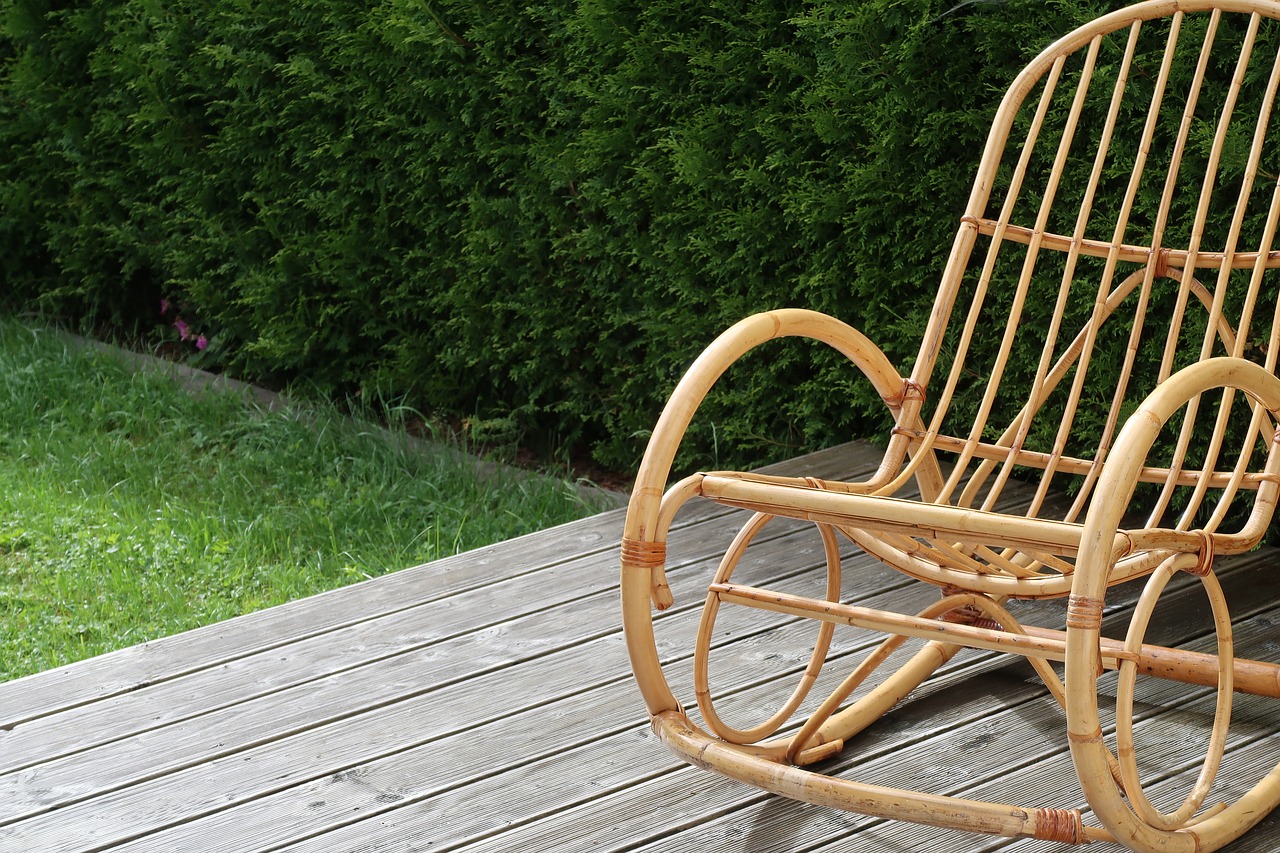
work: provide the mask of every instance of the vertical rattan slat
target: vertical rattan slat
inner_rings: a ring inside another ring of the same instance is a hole
[[[1041,489],[1047,489],[1065,451],[1065,440],[1073,425],[1089,367],[1098,330],[1105,316],[1106,298],[1115,275],[1119,240],[1115,238],[1107,255],[1104,270],[1098,284],[1093,309],[1085,328],[1083,345],[1075,367],[1075,374],[1044,473]],[[1100,175],[1105,162],[1123,96],[1141,22],[1136,21],[1131,25],[1130,36],[1126,46],[1124,63],[1118,75],[1102,135],[1095,156],[1086,194],[1078,212],[1076,228],[1063,275],[1064,283],[1072,281],[1079,258],[1078,245],[1082,239],[1092,211]],[[1123,210],[1116,227],[1118,233],[1123,235],[1125,215]]]
[[[1101,37],[1090,43],[1084,67],[1060,141],[1021,271],[1005,331],[989,383],[952,475],[943,491],[942,500],[947,499],[961,481],[984,430],[1012,349],[1013,334],[1019,324],[1054,199],[1062,179],[1065,163],[1075,137],[1093,73]],[[977,326],[990,283],[990,270],[999,245],[993,241],[990,257],[971,308],[966,330]],[[948,380],[948,388],[954,388],[964,367],[964,356],[968,348],[968,339],[958,354]],[[945,412],[945,403],[940,405],[934,421],[939,424]],[[1011,193],[1006,202],[1006,208],[1012,208],[1018,198]],[[1069,266],[1075,256],[1074,247],[1067,260]],[[1034,139],[1029,139],[1028,146],[1034,145]]]
[[[1009,194],[1001,211],[957,349],[956,365],[961,363],[979,323],[981,305],[994,270],[999,248],[1003,242],[1026,171],[1031,153],[1038,138],[1066,59],[1061,57],[1053,66],[1044,85],[1038,108],[1027,134],[1018,163],[1011,180]],[[959,366],[952,371],[936,404],[932,423],[928,429],[924,446],[917,450],[912,462],[885,490],[892,492],[898,490],[914,472],[915,468],[930,450],[929,437],[939,435],[942,421],[960,378]],[[930,327],[945,325],[950,306],[940,301],[930,320]],[[930,369],[932,361],[937,355],[936,350],[920,358],[915,377],[922,369]],[[935,500],[945,501],[956,486],[954,479],[949,479]],[[948,270],[956,270],[953,276],[963,271],[954,254]],[[927,332],[925,337],[933,337]]]
[[[1114,434],[1136,356],[1156,267],[1149,263],[1141,273],[1142,279],[1123,364],[1108,416],[1094,454],[1094,461],[1077,494],[1077,499],[1067,517],[1074,519],[1084,507],[1099,474]],[[1164,53],[1139,145],[1138,151],[1112,238],[1112,245],[1124,244],[1127,224],[1144,170],[1165,92],[1183,17],[1180,11],[1172,19]],[[1151,240],[1152,252],[1159,252],[1163,233],[1163,221],[1167,216],[1168,191],[1167,185]],[[1106,320],[1115,309],[1101,293],[1089,327],[1095,328]],[[1033,501],[1033,508],[1041,506],[1048,492],[1051,478],[1047,470]],[[1061,458],[1065,431],[1069,429],[1069,424],[1064,422],[1055,445],[1056,458]],[[1125,61],[1131,61],[1133,47],[1141,22],[1135,22]],[[1114,271],[1114,252],[1108,259],[1109,267],[1100,290],[1109,285]],[[1080,344],[1082,352],[1087,352],[1090,343],[1087,338]],[[1021,432],[1021,438],[1025,441],[1028,418]],[[1123,291],[1131,281],[1127,280],[1117,288]],[[1077,371],[1078,377],[1083,378],[1084,364]],[[1038,404],[1028,403],[1032,411],[1039,408]],[[1073,390],[1073,400],[1078,401],[1078,394]],[[1006,464],[1006,472],[1011,472],[1012,466]],[[1061,302],[1056,311],[1064,309]],[[1050,340],[1056,337],[1051,330]]]

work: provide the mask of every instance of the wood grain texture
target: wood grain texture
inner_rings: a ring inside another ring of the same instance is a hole
[[[164,647],[173,675],[146,687],[43,715],[0,736],[0,760],[25,767],[0,774],[0,851],[218,851],[603,850],[730,851],[836,849],[862,851],[972,848],[973,836],[827,812],[710,777],[669,757],[649,730],[625,663],[614,585],[618,512],[482,551],[476,573],[464,570],[465,555],[445,561],[451,576],[473,578],[441,590],[430,565],[391,576],[350,588],[283,608],[296,629],[292,639],[261,642],[272,611],[217,626],[230,651],[220,659],[210,629],[166,639]],[[941,790],[999,785],[1008,776],[1008,756],[1031,745],[1045,765],[1024,783],[1051,791],[1070,771],[1061,746],[1062,714],[1025,670],[994,654],[965,654],[832,762],[835,772],[884,781],[913,779]],[[722,613],[713,686],[732,715],[756,715],[794,681],[814,632],[811,622],[788,617],[760,620],[750,609],[734,608]],[[690,558],[670,572],[677,605],[664,615],[671,638],[663,654],[691,686],[690,647],[708,578],[740,519],[702,512],[675,533]],[[747,550],[740,579],[804,590],[822,559],[821,544],[806,525],[780,525]],[[849,548],[846,554],[849,598],[861,605],[917,607],[935,599],[929,590]],[[51,690],[60,693],[76,674],[129,684],[145,657],[116,654],[64,668]],[[872,449],[856,444],[797,462],[812,477],[866,470]],[[1246,592],[1270,572],[1271,552],[1241,557],[1223,577],[1230,595]],[[1194,586],[1170,601],[1157,641],[1172,642],[1198,605]],[[852,629],[837,633],[827,684],[875,637]],[[0,685],[0,699],[39,705],[26,679]],[[1261,643],[1279,641],[1259,600],[1255,631]],[[614,547],[604,548],[579,532],[613,525]],[[1280,837],[1265,824],[1251,835],[1261,852]],[[1026,727],[1001,733],[1000,715],[1015,715]],[[977,756],[989,766],[975,777],[965,766]],[[1249,742],[1238,752],[1253,762],[1260,743]],[[1124,618],[1122,600],[1108,604],[1109,618]],[[1026,603],[1050,613],[1059,602]],[[1079,792],[1055,795],[1067,806]]]

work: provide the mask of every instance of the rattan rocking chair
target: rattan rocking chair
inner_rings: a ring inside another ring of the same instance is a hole
[[[1272,108],[1280,76],[1280,2],[1153,0],[1101,17],[1049,46],[1014,80],[996,115],[915,362],[905,377],[867,336],[829,316],[795,308],[758,314],[730,328],[687,370],[657,423],[635,483],[622,542],[622,612],[633,671],[660,739],[686,761],[789,797],[870,815],[1000,835],[1077,842],[1112,840],[1141,851],[1211,851],[1237,838],[1280,803],[1280,765],[1228,805],[1208,797],[1223,757],[1234,692],[1280,698],[1280,666],[1234,656],[1231,619],[1215,571],[1215,557],[1253,550],[1271,524],[1280,488],[1280,378],[1279,251],[1272,250],[1280,209],[1280,151]],[[1001,804],[873,785],[808,769],[836,753],[965,647],[1025,655],[1065,712],[1065,732],[1083,796],[1096,819],[1087,825],[1080,810]],[[741,473],[701,473],[667,485],[675,454],[700,402],[730,365],[758,345],[789,335],[822,341],[848,358],[883,399],[893,421],[882,463],[865,482],[842,482]],[[716,615],[729,603],[818,621],[818,639],[798,688],[767,721],[744,729],[728,725],[716,710],[707,672]],[[695,646],[693,684],[701,722],[686,712],[664,675],[653,614],[672,604],[665,573],[667,533],[678,510],[695,496],[752,512],[712,580]],[[1135,753],[1135,684],[1139,675],[1216,687],[1206,757],[1186,799],[1163,809],[1146,796]],[[734,583],[732,573],[753,537],[775,516],[812,521],[824,545],[828,593],[809,596]],[[839,573],[841,536],[896,570],[941,589],[941,600],[915,616],[842,602]],[[1198,578],[1212,611],[1209,654],[1145,643],[1154,608],[1173,576],[1184,572]],[[813,709],[797,713],[820,672],[836,625],[881,631],[888,637]],[[1101,636],[1109,587],[1146,579],[1124,637]],[[1067,597],[1063,630],[1020,624],[1010,600]],[[1097,684],[1104,671],[1115,670],[1114,716],[1104,735]],[[1016,511],[1004,499],[1014,482],[1031,492]],[[868,677],[889,659],[898,664],[872,687]]]

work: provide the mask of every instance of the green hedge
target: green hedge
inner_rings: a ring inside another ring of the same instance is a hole
[[[816,0],[812,3],[582,0],[503,5],[480,0],[76,0],[16,0],[0,32],[0,204],[5,309],[42,311],[79,323],[156,332],[163,297],[212,342],[201,361],[277,382],[305,378],[327,394],[373,393],[427,410],[521,430],[527,442],[590,448],[606,466],[632,467],[664,397],[689,361],[720,329],[752,311],[790,305],[826,310],[864,329],[900,362],[912,354],[996,101],[1018,67],[1052,37],[1116,4],[1081,0]],[[698,448],[723,460],[787,454],[880,428],[879,401],[834,358],[799,344],[778,346],[734,374],[698,422]]]

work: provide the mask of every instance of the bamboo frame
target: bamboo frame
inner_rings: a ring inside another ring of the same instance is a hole
[[[1280,765],[1234,802],[1206,807],[1222,761],[1235,692],[1280,699],[1280,665],[1236,657],[1229,610],[1214,573],[1214,557],[1252,549],[1271,523],[1280,497],[1280,299],[1280,251],[1272,247],[1280,218],[1280,145],[1268,137],[1280,78],[1280,3],[1267,0],[1149,0],[1101,17],[1047,47],[1013,82],[997,112],[912,370],[902,374],[865,334],[833,318],[804,309],[782,309],[749,317],[727,330],[696,360],[673,392],[654,430],[631,497],[621,548],[623,621],[632,667],[657,733],[683,759],[786,796],[837,808],[973,831],[1078,843],[1109,839],[1139,851],[1212,851],[1232,841],[1280,803]],[[1082,796],[1100,825],[1086,825],[1080,811],[991,803],[885,788],[801,769],[837,752],[965,647],[1025,656],[1061,707]],[[882,398],[893,424],[882,463],[864,482],[834,482],[728,472],[698,473],[667,487],[674,456],[700,403],[726,369],[749,351],[789,335],[815,339],[843,353]],[[817,635],[798,683],[774,714],[744,729],[728,725],[715,708],[709,665],[716,617],[727,604],[816,622]],[[753,512],[711,578],[694,651],[694,694],[705,729],[686,712],[664,674],[652,613],[673,603],[665,575],[667,529],[682,506],[697,497]],[[1200,775],[1182,801],[1169,810],[1149,800],[1138,771],[1133,712],[1139,675],[1216,688],[1216,710]],[[778,515],[814,522],[824,551],[825,595],[813,598],[736,583],[732,574],[761,528]],[[912,616],[843,601],[838,535],[894,568],[941,589],[941,600]],[[1156,604],[1170,578],[1180,571],[1199,576],[1213,614],[1216,654],[1195,653],[1146,643]],[[837,630],[850,626],[887,635],[825,698],[811,700]],[[1142,578],[1147,582],[1123,640],[1101,635],[1108,588]],[[1005,605],[1008,599],[1067,597],[1064,628],[1022,625]],[[1108,668],[1119,672],[1115,734],[1105,738],[1099,713],[1098,675]],[[1031,473],[1035,492],[1022,511],[1005,510],[1007,485]],[[1048,498],[1070,476],[1077,482],[1071,507],[1052,516]],[[1141,523],[1129,513],[1140,486],[1150,488]],[[1034,304],[1033,287],[1057,284],[1051,306]],[[905,663],[889,665],[910,638],[923,644]],[[994,341],[990,362],[975,362],[975,341]],[[1156,329],[1149,316],[1156,305],[1173,321]],[[1119,356],[1100,354],[1110,340],[1124,340]]]

